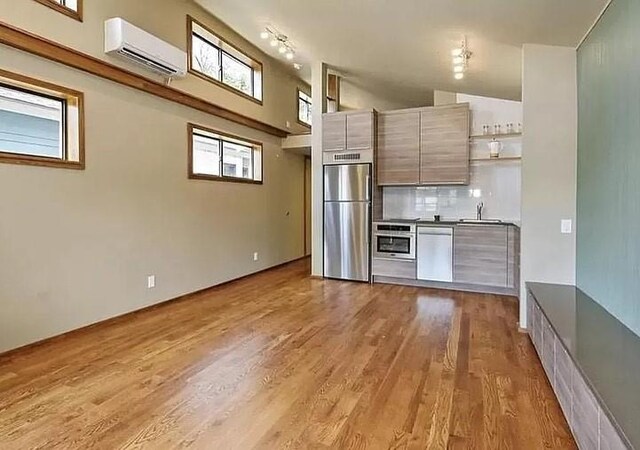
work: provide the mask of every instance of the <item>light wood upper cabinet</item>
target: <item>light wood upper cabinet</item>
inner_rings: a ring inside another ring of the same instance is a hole
[[[322,122],[323,136],[322,134],[323,148],[324,151],[344,151],[346,148],[346,115],[334,113],[336,114],[324,114]]]
[[[346,115],[346,138],[347,150],[367,150],[373,148],[374,138],[373,134],[374,128],[374,117],[372,112],[361,112],[356,113],[351,113]]]
[[[429,185],[456,184],[464,185],[469,183],[469,104],[457,104],[423,109],[421,113],[420,174],[420,183]]]
[[[420,181],[420,112],[403,112],[379,113],[378,118],[378,148],[377,169],[379,185],[417,185]]]
[[[375,119],[373,111],[359,111],[355,112],[348,112],[328,113],[323,115],[323,151],[333,152],[352,151],[373,150],[375,141],[374,137]]]

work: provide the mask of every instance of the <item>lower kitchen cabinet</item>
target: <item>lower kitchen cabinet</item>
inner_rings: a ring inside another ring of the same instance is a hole
[[[507,287],[508,277],[508,226],[501,225],[469,224],[456,226],[454,236],[454,282],[459,283],[479,285],[488,285],[498,287]]]
[[[374,258],[372,265],[372,273],[374,276],[395,278],[412,280],[416,280],[416,260],[394,260],[390,259]]]
[[[566,344],[556,331],[550,318],[545,313],[535,297],[529,291],[527,308],[528,316],[528,332],[563,411],[579,449],[584,450],[619,450],[632,449],[613,424],[605,411],[605,405],[601,404],[581,370],[570,354]],[[555,305],[552,309],[557,313],[559,309],[553,298],[546,303]],[[574,341],[570,344],[576,348],[580,346],[580,342]]]

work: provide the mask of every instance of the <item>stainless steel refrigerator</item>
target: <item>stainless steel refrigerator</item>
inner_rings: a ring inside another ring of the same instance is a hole
[[[371,164],[350,164],[348,165],[332,165],[324,167],[324,277],[331,278],[368,282],[370,278],[371,254],[370,235],[371,211]]]

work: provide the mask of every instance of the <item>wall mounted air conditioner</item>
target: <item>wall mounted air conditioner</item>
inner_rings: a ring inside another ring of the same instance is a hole
[[[121,18],[112,18],[105,21],[105,53],[118,55],[124,57],[166,77],[182,77],[186,75],[187,69],[187,56],[185,52],[171,45],[149,33],[127,22]]]

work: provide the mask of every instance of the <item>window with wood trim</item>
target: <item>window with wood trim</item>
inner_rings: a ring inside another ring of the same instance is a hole
[[[262,166],[262,143],[245,139],[189,123],[189,178],[219,181],[230,181],[261,184],[263,180]]]
[[[297,91],[298,95],[298,121],[302,124],[310,127],[312,123],[312,100],[311,96],[298,89]]]
[[[50,7],[64,14],[77,20],[82,21],[83,17],[83,0],[35,0],[42,4]]]
[[[262,64],[234,47],[218,36],[211,30],[192,18],[188,17],[188,56],[189,71],[197,76],[231,90],[255,102],[262,103]]]
[[[84,167],[83,93],[2,70],[0,70],[0,162],[80,169]]]

